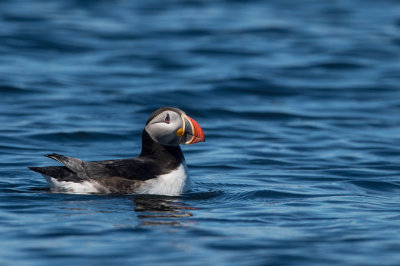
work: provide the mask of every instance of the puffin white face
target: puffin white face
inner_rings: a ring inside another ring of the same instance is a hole
[[[179,114],[175,112],[167,110],[161,113],[156,116],[147,124],[145,128],[148,133],[152,138],[152,139],[161,144],[166,145],[179,145],[179,137],[176,133],[180,127],[182,129],[182,120]]]
[[[157,142],[163,145],[172,145],[176,146],[180,144],[191,144],[203,141],[205,141],[204,133],[201,128],[196,121],[189,117],[182,111],[176,108],[162,108],[155,111],[151,116],[146,125],[145,129],[152,139]]]

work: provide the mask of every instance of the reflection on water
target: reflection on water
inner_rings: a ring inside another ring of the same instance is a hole
[[[182,225],[182,222],[185,217],[191,217],[194,215],[188,211],[197,209],[197,208],[189,206],[182,202],[182,197],[173,197],[157,195],[135,195],[132,200],[134,205],[134,211],[138,213],[137,216],[140,220],[142,225],[168,225],[177,226]],[[61,193],[52,191],[49,187],[42,187],[34,188],[36,187],[28,189],[31,191],[36,191],[54,194],[69,195],[79,197],[79,195],[86,196],[86,195],[70,193]],[[85,212],[93,211],[93,206],[86,208],[65,208],[65,205],[63,208],[71,210],[82,210]],[[94,212],[101,213],[108,212],[103,209],[104,206]],[[112,195],[111,198],[118,198],[123,195]],[[80,199],[74,197],[74,201]],[[87,202],[86,198],[83,202]],[[114,204],[112,208],[115,208]],[[180,222],[177,221],[178,218]]]
[[[196,209],[196,208],[188,206],[181,202],[180,198],[163,196],[151,195],[137,195],[133,200],[135,204],[135,211],[141,213],[137,215],[142,221],[142,225],[170,225],[177,226],[181,225],[182,218],[187,217],[193,216],[194,215],[188,211]],[[180,222],[176,220],[178,218]]]

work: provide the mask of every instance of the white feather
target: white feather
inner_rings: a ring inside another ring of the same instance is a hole
[[[143,183],[136,192],[139,194],[154,194],[172,196],[177,196],[184,192],[188,191],[190,188],[190,179],[185,161],[178,168],[171,172],[167,174],[161,175],[153,179],[148,180]]]
[[[64,192],[81,194],[92,193],[107,192],[107,190],[106,190],[95,181],[91,180],[89,181],[85,181],[78,183],[77,182],[59,181],[56,179],[52,177],[44,175],[45,178],[49,185],[55,190]]]

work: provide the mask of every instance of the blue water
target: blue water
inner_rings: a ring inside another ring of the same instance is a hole
[[[189,265],[400,265],[400,2],[395,0],[281,1],[239,1],[217,0],[212,1],[154,0],[146,1],[2,0],[0,7],[0,265],[150,265],[154,264]],[[141,144],[140,134],[151,111],[163,106],[177,106],[198,121],[206,135],[207,142],[183,147],[193,182],[193,190],[181,197],[82,195],[51,193],[40,175],[30,171],[26,167],[58,164],[41,155],[54,152],[89,160],[125,158],[138,155]]]

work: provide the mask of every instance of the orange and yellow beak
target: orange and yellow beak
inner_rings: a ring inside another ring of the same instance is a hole
[[[183,128],[178,130],[177,133],[178,136],[181,136],[180,143],[180,144],[184,144],[187,145],[205,141],[205,137],[202,129],[196,121],[188,116],[184,114],[182,115],[183,127]]]

